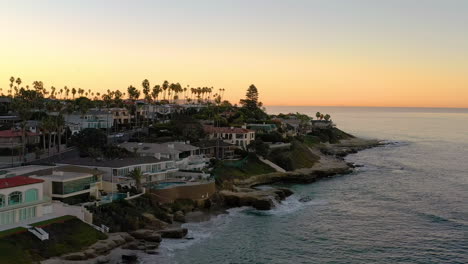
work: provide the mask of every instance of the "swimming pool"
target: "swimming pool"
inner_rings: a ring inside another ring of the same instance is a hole
[[[186,183],[184,182],[163,182],[159,183],[154,183],[150,185],[149,186],[150,189],[164,189],[170,187],[172,187],[176,185],[183,185]]]
[[[101,201],[111,201],[122,200],[128,197],[126,193],[112,193],[114,194],[110,194],[101,197]]]

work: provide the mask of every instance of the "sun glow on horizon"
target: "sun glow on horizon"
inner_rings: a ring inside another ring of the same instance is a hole
[[[459,1],[427,1],[424,6],[402,0],[386,3],[367,0],[342,2],[337,0],[321,1],[297,0],[287,4],[281,1],[254,1],[240,0],[235,2],[207,0],[202,2],[183,0],[167,2],[157,1],[85,1],[78,3],[54,0],[9,2],[0,0],[0,23],[3,27],[0,37],[0,89],[7,90],[10,76],[21,77],[25,85],[37,80],[43,81],[46,87],[54,86],[58,89],[68,86],[102,93],[110,89],[124,92],[130,84],[140,89],[142,80],[147,78],[153,86],[167,80],[192,87],[205,86],[225,89],[225,98],[236,104],[251,83],[255,84],[260,91],[260,100],[266,105],[302,105],[412,107],[441,107],[468,108],[468,37],[464,28],[468,21],[468,3]]]

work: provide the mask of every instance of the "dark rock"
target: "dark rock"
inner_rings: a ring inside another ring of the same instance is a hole
[[[157,255],[160,253],[158,251],[154,250],[146,250],[145,253],[148,254],[153,255]]]
[[[151,235],[144,238],[144,240],[151,242],[158,242],[158,243],[162,241],[161,235],[157,233],[152,233]]]
[[[124,249],[137,250],[139,245],[138,246],[138,242],[137,241],[133,241],[133,242],[128,243],[121,247]]]
[[[313,199],[309,196],[307,196],[300,198],[299,201],[304,203],[307,202],[311,201]]]
[[[174,238],[178,239],[183,238],[187,235],[188,231],[188,229],[186,228],[173,228],[171,229],[167,229],[159,231],[159,234],[160,232],[162,238]]]
[[[159,247],[159,243],[153,243],[145,245],[145,249],[148,250],[153,250],[158,248]]]
[[[180,222],[185,223],[186,221],[184,213],[182,211],[178,211],[176,212],[175,212],[174,216],[174,220]]]
[[[257,199],[253,201],[252,206],[253,207],[258,210],[269,210],[274,207],[274,203],[273,203],[272,199],[267,198],[263,198],[261,199]]]
[[[122,257],[122,260],[129,262],[136,261],[138,258],[139,257],[135,254],[122,254],[121,259]]]

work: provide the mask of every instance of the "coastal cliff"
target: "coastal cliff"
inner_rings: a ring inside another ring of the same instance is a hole
[[[351,139],[343,140],[334,144],[321,144],[314,147],[309,147],[309,151],[314,155],[318,157],[318,161],[310,168],[301,168],[293,171],[279,172],[275,172],[251,176],[245,179],[233,179],[233,186],[231,190],[221,190],[219,194],[225,207],[230,207],[251,206],[259,210],[268,210],[274,207],[275,201],[280,201],[291,195],[293,192],[285,188],[273,188],[265,190],[257,189],[255,186],[279,183],[300,183],[305,184],[312,183],[320,179],[341,174],[347,174],[353,171],[354,165],[344,161],[343,157],[351,153],[355,153],[361,150],[382,145],[378,140],[368,140],[356,138]]]

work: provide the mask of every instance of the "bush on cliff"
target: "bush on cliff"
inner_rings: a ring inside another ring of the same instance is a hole
[[[319,138],[320,142],[324,143],[328,142],[332,144],[337,143],[339,143],[340,140],[344,140],[353,138],[355,137],[337,128],[330,128],[332,129],[327,129],[317,130],[313,132],[312,131],[309,135]]]
[[[309,168],[313,166],[319,159],[319,157],[315,155],[309,150],[308,146],[301,142],[296,140],[292,142],[291,148],[289,150],[279,149],[273,150],[268,157],[268,159],[282,168],[288,171],[290,171],[302,168]]]
[[[143,215],[145,212],[153,215],[160,220],[170,222],[170,218],[168,217],[167,212],[156,204],[152,203],[151,199],[148,195],[144,195],[129,201],[121,200],[99,206],[100,207],[92,206],[87,208],[93,213],[93,220],[94,224],[99,225],[103,224],[109,227],[112,232],[131,231],[141,228],[144,228],[147,223],[147,219]]]

